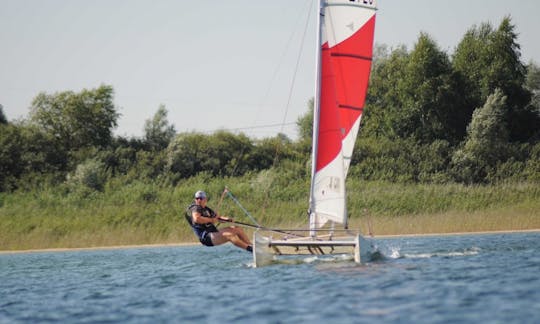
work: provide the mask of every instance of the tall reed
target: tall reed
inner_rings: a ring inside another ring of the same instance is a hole
[[[235,217],[238,221],[251,222],[249,218],[228,194],[222,195],[225,187],[260,224],[272,227],[305,227],[307,223],[307,214],[309,186],[305,179],[288,179],[287,183],[276,186],[276,174],[265,172],[232,178],[213,178],[205,174],[180,181],[176,186],[165,186],[150,182],[116,180],[108,182],[102,192],[89,190],[73,191],[66,187],[42,188],[31,191],[0,194],[0,250],[13,250],[43,248],[108,246],[113,245],[197,242],[184,218],[185,208],[191,203],[194,191],[205,190],[210,196],[209,205],[223,214]],[[533,183],[510,183],[488,186],[468,186],[453,184],[398,184],[386,182],[365,182],[353,178],[348,181],[348,209],[350,216],[350,229],[359,228],[366,234],[372,231],[375,235],[438,233],[506,230],[540,229],[540,185]]]

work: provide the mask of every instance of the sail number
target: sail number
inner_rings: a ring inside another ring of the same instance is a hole
[[[341,190],[341,182],[340,178],[336,177],[329,177],[329,181],[327,185],[327,189],[334,192],[340,192]]]
[[[375,0],[349,0],[350,2],[354,2],[361,3],[365,5],[373,5],[375,2]]]

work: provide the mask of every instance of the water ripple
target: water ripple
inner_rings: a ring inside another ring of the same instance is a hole
[[[295,264],[279,263],[268,267],[252,268],[250,255],[231,246],[134,249],[0,255],[0,323],[27,322],[58,322],[81,323],[110,322],[173,322],[247,322],[251,323],[302,322],[486,322],[532,323],[540,321],[540,280],[538,273],[540,266],[540,234],[486,235],[455,237],[424,237],[378,240],[380,260],[357,266],[347,257],[305,257]]]

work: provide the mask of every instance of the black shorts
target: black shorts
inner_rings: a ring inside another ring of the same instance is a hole
[[[214,246],[211,239],[211,232],[204,232],[201,237],[200,240],[201,243],[206,246]]]

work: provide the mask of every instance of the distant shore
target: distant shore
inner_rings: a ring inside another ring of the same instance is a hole
[[[486,231],[463,232],[441,233],[415,234],[409,234],[387,235],[376,235],[372,237],[377,238],[390,238],[397,237],[395,238],[404,237],[414,237],[437,236],[453,236],[476,235],[500,234],[528,233],[540,233],[540,229],[529,229],[527,230],[508,230]]]
[[[69,248],[57,248],[39,249],[17,250],[6,250],[0,251],[0,255],[11,254],[34,253],[57,252],[86,251],[114,250],[121,249],[155,248],[162,247],[179,247],[196,246],[200,243],[190,242],[186,242],[182,243],[174,243],[152,244],[126,245],[91,247]],[[374,235],[373,238],[389,238],[412,237],[443,236],[481,235],[496,234],[532,233],[540,233],[540,229],[532,229],[528,230],[513,230],[466,232],[442,233],[416,234],[379,235]]]
[[[172,247],[195,246],[199,243],[164,243],[162,244],[147,244],[127,245],[105,246],[90,247],[68,248],[54,248],[38,249],[16,250],[1,250],[0,254],[8,254],[29,253],[52,252],[82,251],[88,251],[109,250],[126,249],[145,248],[168,247]]]

